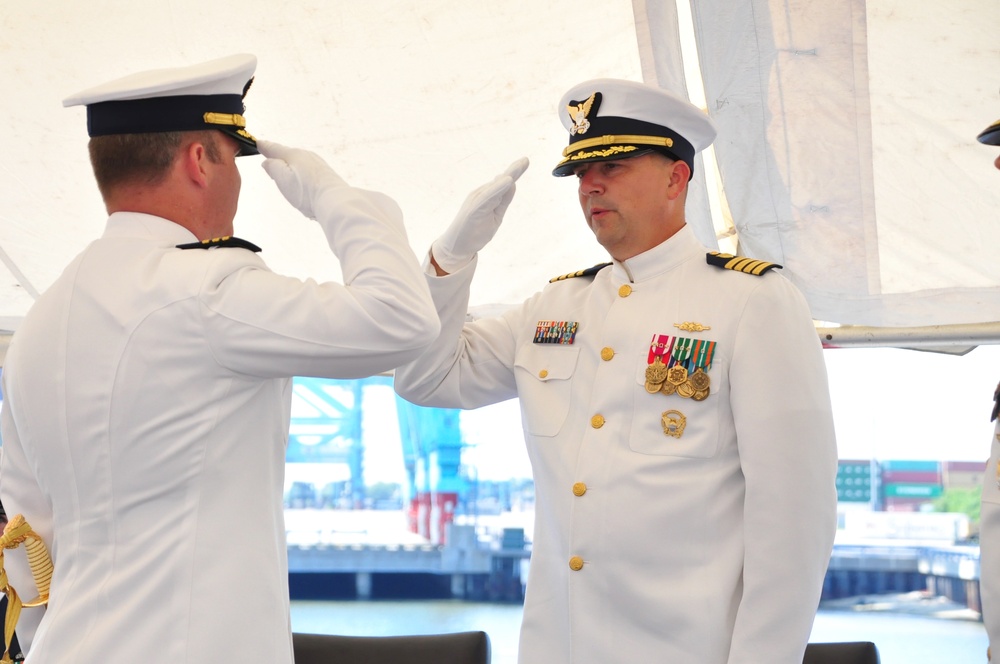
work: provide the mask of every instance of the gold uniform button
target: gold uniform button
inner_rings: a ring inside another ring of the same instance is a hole
[[[601,351],[600,355],[603,361],[610,361],[614,356],[614,350],[609,347],[604,347]]]
[[[591,426],[596,429],[601,428],[605,423],[605,419],[602,415],[598,414],[599,415],[594,415],[591,419]]]
[[[587,491],[587,487],[585,483],[582,482],[578,482],[573,484],[572,490],[574,495],[578,497],[583,496]]]
[[[569,566],[571,570],[575,571],[579,571],[584,567],[584,563],[583,559],[579,556],[574,556],[569,559]]]
[[[543,369],[539,371],[538,376],[543,379],[547,377],[548,375],[548,371]]]
[[[627,297],[631,294],[632,290],[631,286],[628,284],[624,284],[619,288],[618,292],[619,296],[623,298]]]

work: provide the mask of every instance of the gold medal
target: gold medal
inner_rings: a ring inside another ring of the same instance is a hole
[[[666,381],[678,387],[686,381],[688,376],[687,370],[684,366],[677,364],[670,368],[667,373]]]
[[[660,386],[659,391],[664,394],[668,396],[672,395],[677,391],[677,386],[670,382],[666,381]]]
[[[708,397],[710,392],[709,388],[705,388],[707,389],[697,391],[693,394],[691,398],[696,401],[700,401],[704,400]]]
[[[661,390],[661,384],[653,383],[646,379],[644,386],[647,392],[651,394],[655,394]]]
[[[689,398],[693,397],[696,391],[694,387],[689,380],[677,386],[676,391],[678,395],[684,398]]]
[[[696,391],[708,391],[710,384],[710,379],[707,373],[700,367],[698,367],[693,374],[690,375],[688,379]]]
[[[645,377],[647,384],[652,384],[658,386],[666,380],[668,372],[666,365],[661,361],[660,357],[655,357],[653,363],[648,366],[645,371]],[[650,392],[658,391],[655,389]]]

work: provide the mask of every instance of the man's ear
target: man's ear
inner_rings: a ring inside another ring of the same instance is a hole
[[[208,158],[207,151],[203,143],[197,141],[193,141],[180,149],[179,156],[180,166],[187,177],[190,181],[200,187],[206,187],[208,183],[207,168]]]
[[[686,190],[691,177],[691,168],[687,163],[681,160],[675,160],[671,165],[670,180],[668,186],[668,191],[670,199],[674,199],[681,195]]]

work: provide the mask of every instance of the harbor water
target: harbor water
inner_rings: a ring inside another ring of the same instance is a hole
[[[878,646],[883,664],[985,664],[987,639],[979,614],[968,607],[930,594],[926,590],[839,598],[824,601],[816,617],[810,642],[872,641]],[[371,636],[383,636],[481,630],[490,634],[493,664],[516,664],[518,633],[523,610],[517,601],[472,601],[468,599],[426,599],[436,595],[372,595],[372,599],[328,599],[339,595],[316,594],[321,599],[304,599],[311,595],[293,592],[291,619],[294,632]],[[329,546],[349,544],[378,546],[383,544],[418,545],[427,541],[406,529],[406,515],[400,511],[347,511],[291,510],[286,512],[289,544],[325,542]],[[531,532],[531,512],[506,512],[492,516],[478,515],[476,525],[496,534],[513,527]],[[353,581],[345,592],[353,593]]]
[[[823,607],[817,614],[810,640],[816,642],[845,641],[872,641],[879,647],[882,664],[980,664],[986,661],[987,640],[983,624],[971,613],[940,599],[910,595],[873,597],[851,602],[839,601]],[[292,629],[297,632],[376,636],[482,630],[490,634],[493,664],[517,664],[517,638],[522,609],[519,604],[486,603],[455,600],[385,601],[297,601],[292,602]]]

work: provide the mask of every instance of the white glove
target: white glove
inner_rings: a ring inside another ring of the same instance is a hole
[[[434,260],[443,271],[451,273],[466,265],[494,236],[515,193],[515,182],[528,167],[529,161],[525,156],[510,164],[506,171],[487,184],[481,186],[468,195],[454,220],[442,235],[432,244],[431,253]]]
[[[312,220],[317,218],[317,206],[320,195],[331,188],[349,186],[319,155],[306,150],[288,147],[271,141],[257,140],[258,151],[267,158],[262,163],[262,167],[275,182],[286,199],[304,215]]]

